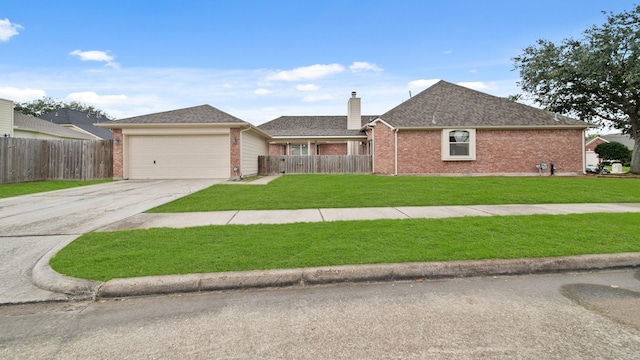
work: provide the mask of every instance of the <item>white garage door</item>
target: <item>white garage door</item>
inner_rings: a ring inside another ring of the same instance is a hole
[[[230,162],[229,141],[229,135],[184,135],[162,136],[143,136],[129,136],[127,140],[128,144],[128,179],[172,179],[215,178],[228,178]]]

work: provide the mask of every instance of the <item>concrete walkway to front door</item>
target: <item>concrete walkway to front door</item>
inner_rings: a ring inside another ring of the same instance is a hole
[[[60,300],[66,300],[66,295],[44,290],[32,284],[31,271],[40,258],[53,249],[61,249],[80,235],[119,221],[226,180],[222,179],[190,180],[134,180],[112,182],[44,193],[0,199],[0,304]]]

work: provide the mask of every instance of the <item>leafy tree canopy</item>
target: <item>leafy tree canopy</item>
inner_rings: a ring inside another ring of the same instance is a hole
[[[594,152],[602,159],[606,161],[612,161],[616,160],[624,163],[628,161],[631,156],[631,152],[624,144],[617,142],[611,142],[607,143],[602,143],[596,146]]]
[[[547,40],[538,40],[536,44],[525,48],[522,54],[513,59],[521,77],[519,84],[523,91],[531,95],[536,102],[547,110],[578,117],[596,124],[611,124],[624,133],[629,133],[633,139],[640,139],[640,5],[633,9],[617,14],[607,13],[607,20],[604,24],[586,29],[581,39],[567,38],[556,44]],[[631,166],[631,173],[640,173],[640,141],[636,141]]]
[[[17,103],[14,104],[14,109],[28,115],[38,116],[53,111],[66,108],[100,116],[105,118],[112,119],[110,116],[103,111],[92,106],[79,103],[74,101],[70,102],[65,102],[48,97],[43,97],[43,98],[29,102]]]

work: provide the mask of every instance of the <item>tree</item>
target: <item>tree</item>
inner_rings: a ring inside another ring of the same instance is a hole
[[[598,154],[599,158],[605,161],[619,161],[623,163],[628,162],[631,156],[631,152],[624,144],[617,142],[610,142],[608,143],[602,143],[596,146],[594,150],[595,153]]]
[[[633,10],[618,14],[608,13],[607,22],[599,26],[593,26],[585,31],[582,39],[564,39],[558,44],[545,40],[538,40],[536,45],[525,48],[520,56],[514,58],[515,68],[519,69],[521,80],[518,84],[524,92],[533,95],[534,101],[546,109],[554,112],[575,116],[598,125],[610,124],[628,134],[635,140],[630,172],[640,175],[640,6],[636,6]]]
[[[43,97],[43,98],[29,102],[18,103],[14,104],[14,109],[28,115],[39,116],[46,113],[64,108],[80,111],[86,113],[92,114],[111,119],[111,117],[103,111],[92,106],[73,101],[68,103],[54,99],[50,97]]]

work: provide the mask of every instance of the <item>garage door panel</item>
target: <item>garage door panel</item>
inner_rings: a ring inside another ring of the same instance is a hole
[[[192,135],[170,136],[145,136],[137,135],[128,137],[128,167],[130,179],[175,179],[198,178],[229,178],[229,150],[228,135]]]

